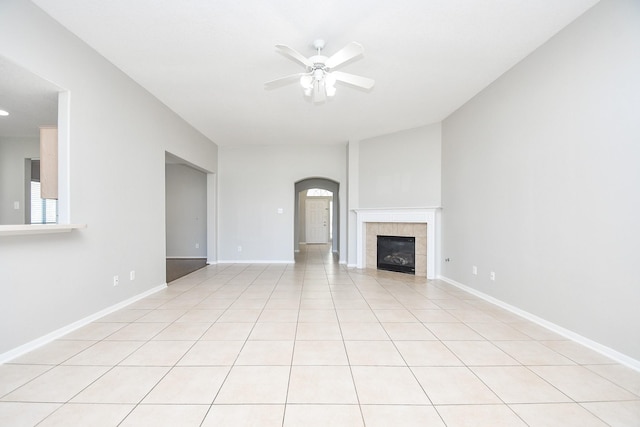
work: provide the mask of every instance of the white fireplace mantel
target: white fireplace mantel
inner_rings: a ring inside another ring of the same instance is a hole
[[[428,208],[391,208],[369,209],[354,209],[357,218],[356,233],[356,264],[357,268],[365,268],[365,262],[366,251],[365,242],[365,223],[425,223],[427,226],[427,279],[436,279],[436,264],[438,257],[436,250],[436,241],[439,231],[437,221],[438,214],[441,208],[439,207],[430,207]]]

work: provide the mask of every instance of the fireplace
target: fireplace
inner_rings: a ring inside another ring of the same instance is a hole
[[[359,268],[376,268],[377,261],[376,246],[377,235],[415,237],[415,276],[424,277],[431,279],[437,279],[436,265],[438,260],[436,243],[439,233],[439,207],[432,208],[399,208],[371,209],[365,208],[352,210],[356,215],[356,263],[347,266]]]
[[[411,274],[415,274],[415,237],[377,235],[377,269],[406,273]]]

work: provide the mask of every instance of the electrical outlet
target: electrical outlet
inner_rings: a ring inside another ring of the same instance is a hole
[[[238,252],[242,252],[242,246],[238,246],[237,249]]]
[[[14,202],[13,206],[14,210],[19,210],[20,208],[20,202],[18,201],[14,201]]]
[[[476,267],[475,264],[472,268],[472,271],[473,275],[477,275],[478,273],[477,265]]]
[[[197,250],[200,246],[199,245],[199,243],[195,243],[195,247]]]
[[[130,270],[130,274],[129,276],[131,281],[135,280],[135,272],[133,269],[131,272]]]
[[[495,281],[495,272],[490,272],[490,280]]]
[[[119,278],[116,274],[116,276],[113,276],[113,287],[118,286],[119,282]]]

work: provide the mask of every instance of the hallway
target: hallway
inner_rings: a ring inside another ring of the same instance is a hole
[[[209,266],[173,282],[171,286],[0,367],[0,425],[183,426],[451,426],[637,426],[640,419],[640,374],[581,346],[447,284],[405,274],[351,269],[338,264],[328,245],[302,245],[295,264],[225,264]]]

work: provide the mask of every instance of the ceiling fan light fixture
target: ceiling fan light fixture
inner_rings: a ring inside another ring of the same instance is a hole
[[[330,74],[332,73],[327,73],[325,76],[325,87],[326,95],[329,97],[334,97],[336,93],[336,89],[335,85],[336,81],[335,77]]]
[[[336,88],[334,86],[330,86],[326,85],[325,87],[326,91],[326,95],[329,97],[331,97],[335,96],[336,92]]]
[[[313,83],[314,79],[313,76],[309,75],[304,75],[300,77],[300,83],[303,89],[305,89],[305,94],[307,89],[311,90],[313,87]]]

